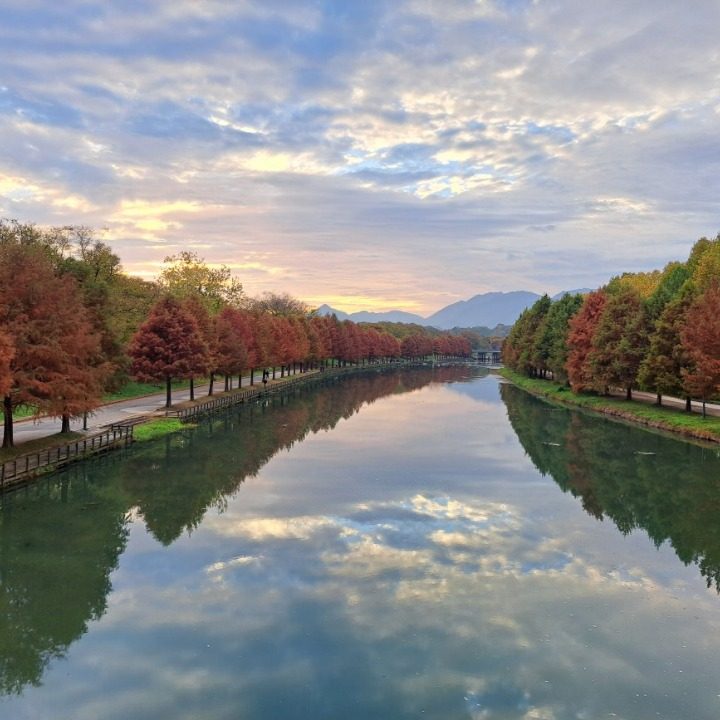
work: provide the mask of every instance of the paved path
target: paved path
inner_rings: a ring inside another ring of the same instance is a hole
[[[88,419],[87,432],[95,432],[104,426],[140,415],[164,410],[166,397],[164,390],[152,395],[108,404],[99,407]],[[61,428],[61,419],[43,417],[36,421],[30,419],[17,421],[14,425],[14,441],[16,446],[33,439],[59,433]],[[655,404],[656,394],[633,390],[633,399],[648,404]],[[685,400],[663,395],[663,406],[681,409],[685,409]],[[174,389],[172,398],[174,404],[189,400],[189,388],[184,389]],[[706,411],[707,415],[720,416],[720,404],[706,403]],[[195,387],[195,399],[206,397],[208,390],[208,384]],[[71,430],[82,433],[83,419],[71,420]],[[693,401],[692,406],[693,412],[702,413],[702,402]],[[215,392],[221,392],[225,386],[221,378],[215,384]],[[624,397],[624,391],[612,391],[613,396]],[[249,387],[249,376],[243,378],[243,387]],[[256,386],[259,378],[256,376]]]
[[[662,396],[662,407],[684,410],[686,403],[684,399],[677,398],[669,396]],[[656,395],[653,393],[635,390],[633,390],[632,395],[633,400],[647,404],[656,404]],[[706,415],[720,416],[720,404],[710,403],[706,403]],[[696,401],[692,401],[691,406],[694,413],[702,414],[702,402]],[[611,392],[612,397],[625,398],[625,391],[613,389]]]
[[[164,390],[153,395],[115,402],[98,407],[93,414],[88,416],[87,433],[96,432],[104,426],[144,414],[151,414],[165,409],[166,395]],[[59,433],[61,429],[61,418],[42,417],[37,420],[28,419],[16,420],[14,424],[14,441],[15,447],[31,440]],[[173,405],[190,399],[189,387],[184,389],[173,389],[172,397]],[[195,400],[206,397],[210,385],[195,386]],[[83,419],[71,420],[71,431],[83,432]],[[214,391],[218,394],[224,390],[224,379],[215,382]],[[243,378],[242,388],[249,387],[249,376]],[[233,388],[237,390],[237,379],[235,379]],[[256,373],[255,386],[259,381],[259,377]]]

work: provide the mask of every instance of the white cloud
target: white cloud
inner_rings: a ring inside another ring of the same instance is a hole
[[[208,260],[254,269],[253,254],[270,247],[277,255],[270,264],[284,271],[249,277],[249,290],[285,290],[303,296],[340,298],[348,284],[364,285],[366,297],[390,297],[429,313],[437,308],[438,277],[447,299],[459,299],[487,289],[553,290],[601,283],[619,271],[655,267],[684,254],[697,236],[716,232],[717,216],[713,182],[720,160],[715,149],[718,106],[716,28],[720,9],[712,0],[698,0],[690,12],[673,2],[523,3],[409,0],[405,2],[347,5],[335,15],[305,3],[160,2],[139,12],[91,2],[71,3],[61,16],[50,3],[6,4],[0,15],[0,41],[18,50],[7,60],[0,95],[0,127],[6,148],[0,172],[21,184],[0,186],[0,208],[5,215],[36,222],[110,225],[113,244],[127,268],[150,270],[150,256],[137,254],[138,239],[156,245],[156,258],[202,234]],[[124,202],[197,204],[203,211],[129,219],[117,216]],[[319,252],[334,272],[312,273]]]

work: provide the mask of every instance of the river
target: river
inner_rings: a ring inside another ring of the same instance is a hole
[[[207,420],[192,430],[69,468],[0,499],[0,719],[235,720],[407,719],[468,720],[593,720],[597,718],[711,720],[720,717],[720,460],[718,452],[586,414],[552,407],[476,368],[460,367],[369,374],[336,381]]]

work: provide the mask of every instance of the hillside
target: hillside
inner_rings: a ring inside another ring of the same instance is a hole
[[[468,300],[455,302],[445,307],[426,318],[415,314],[401,311],[375,312],[362,311],[348,314],[334,309],[325,303],[316,310],[319,315],[335,314],[340,320],[348,319],[356,322],[377,323],[381,322],[402,323],[413,323],[445,330],[457,328],[494,328],[499,325],[512,325],[522,311],[533,304],[541,296],[536,293],[528,291],[515,291],[511,292],[492,292],[475,295]],[[589,288],[560,292],[552,298],[556,300],[568,293],[587,293]]]

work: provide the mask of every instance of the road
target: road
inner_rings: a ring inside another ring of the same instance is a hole
[[[632,395],[633,400],[649,404],[656,404],[656,394],[648,392],[633,390]],[[684,410],[686,403],[684,399],[677,398],[669,396],[662,396],[662,406],[670,408]],[[706,403],[706,415],[720,416],[720,405],[713,403]],[[702,414],[702,403],[698,401],[692,401],[691,406],[694,413]],[[625,390],[614,389],[610,392],[614,397],[625,398]]]
[[[104,426],[143,414],[150,414],[164,409],[166,397],[164,390],[156,394],[117,402],[101,406],[88,418],[86,433],[96,432]],[[16,446],[34,439],[59,433],[61,428],[61,419],[55,418],[43,417],[37,420],[28,419],[16,421],[14,425],[14,441]],[[686,400],[663,395],[663,406],[684,410]],[[633,390],[633,399],[648,404],[655,404],[656,396],[652,393]],[[178,403],[189,400],[189,389],[173,389],[173,402]],[[706,403],[706,411],[707,415],[720,416],[720,404]],[[83,419],[71,420],[71,431],[83,432]],[[196,386],[195,393],[196,399],[207,395],[208,385]],[[693,412],[702,413],[702,403],[693,400],[692,406]],[[220,392],[223,388],[222,380],[215,384],[216,391]],[[613,396],[624,397],[624,391],[612,391]],[[243,378],[243,387],[249,386],[249,376]]]
[[[71,431],[92,433],[107,425],[140,415],[151,414],[165,409],[166,396],[164,390],[156,394],[115,402],[98,407],[88,418],[87,431],[83,431],[83,418],[71,420]],[[36,420],[30,419],[16,420],[14,424],[14,442],[16,446],[35,439],[59,433],[61,429],[61,422],[59,418],[42,417]],[[190,399],[189,387],[184,389],[173,389],[172,400],[175,405]],[[207,395],[209,387],[207,384],[195,387],[195,398],[199,399]],[[215,382],[215,392],[221,392],[224,387],[223,380]],[[243,379],[243,388],[249,386],[249,376]],[[256,386],[258,381],[256,374]]]

